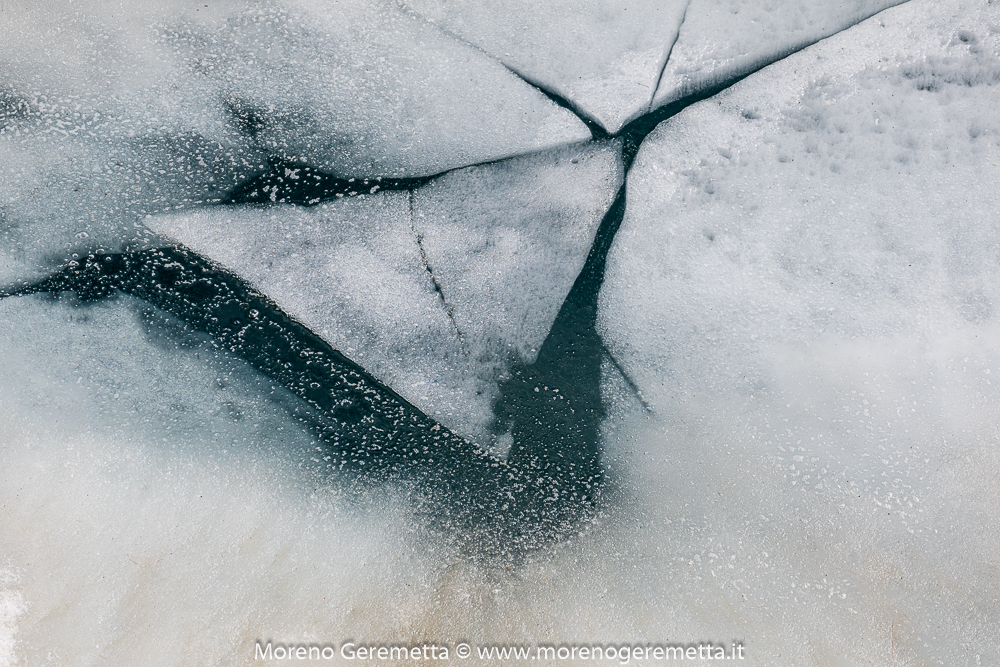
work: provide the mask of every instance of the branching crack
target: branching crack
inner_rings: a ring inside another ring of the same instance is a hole
[[[544,85],[533,80],[509,64],[498,61],[509,71],[530,86],[536,89],[558,106],[571,112],[589,129],[594,140],[606,139],[611,136],[602,125],[583,111],[575,104]]]
[[[626,177],[639,146],[646,135],[660,123],[695,103],[713,97],[758,71],[812,45],[846,30],[871,16],[861,17],[855,23],[827,36],[794,45],[772,60],[761,61],[734,73],[726,80],[693,92],[654,110],[653,105],[672,53],[678,41],[691,4],[689,0],[670,46],[666,51],[646,113],[630,122],[613,136],[574,103],[524,74],[473,43],[422,15],[406,5],[404,0],[397,0],[397,6],[402,12],[483,54],[544,95],[554,103],[574,114],[591,131],[592,139],[624,138],[623,159]],[[349,197],[381,191],[413,189],[449,173],[467,168],[496,164],[525,154],[516,154],[500,158],[451,168],[432,175],[412,177],[388,177],[380,176],[348,178],[321,172],[315,168],[279,159],[272,159],[269,170],[249,179],[237,186],[222,200],[222,204],[258,204],[287,203],[310,206],[338,197]],[[233,121],[238,125],[245,124],[248,120],[236,114]],[[533,154],[549,149],[524,153]],[[893,6],[908,2],[904,0]]]
[[[509,428],[515,438],[507,460],[515,465],[528,461],[542,461],[553,466],[570,457],[583,469],[600,474],[602,449],[599,425],[607,414],[602,393],[601,364],[606,354],[647,412],[653,411],[640,392],[639,386],[608,350],[598,331],[600,298],[608,255],[625,217],[628,175],[641,144],[657,125],[696,103],[716,95],[753,73],[748,72],[652,110],[627,124],[616,136],[622,140],[622,159],[626,180],[602,221],[582,270],[577,277],[533,363],[513,366],[509,379],[501,382],[499,398],[494,405],[498,432]],[[561,387],[565,413],[556,412],[545,400],[539,400],[537,388]],[[665,57],[664,70],[673,48],[673,44]]]

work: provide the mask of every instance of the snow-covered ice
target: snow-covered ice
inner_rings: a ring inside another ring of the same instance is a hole
[[[362,502],[330,478],[314,437],[295,417],[298,399],[216,347],[208,337],[132,297],[83,306],[72,298],[31,297],[3,301],[0,364],[3,409],[0,457],[0,648],[9,648],[0,658],[18,664],[210,664],[249,661],[257,638],[301,633],[321,640],[323,626],[389,634],[391,618],[381,614],[351,614],[352,607],[387,609],[379,590],[405,590],[420,580],[421,567],[409,568],[422,541],[404,521],[390,493],[376,493]],[[420,607],[405,602],[405,596],[390,598],[403,609]],[[307,613],[309,620],[288,611],[295,608]]]

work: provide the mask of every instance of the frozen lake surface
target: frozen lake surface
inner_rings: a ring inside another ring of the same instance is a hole
[[[349,664],[343,645],[449,647],[446,664],[664,664],[654,653],[595,659],[579,647],[702,647],[757,665],[1000,665],[1000,449],[1000,111],[1000,5],[990,0],[723,1],[456,4],[437,1],[155,3],[14,0],[0,12],[0,665],[284,664],[275,647],[331,647],[332,663]],[[481,657],[489,646],[563,647],[576,653]],[[270,641],[271,660],[254,655]]]

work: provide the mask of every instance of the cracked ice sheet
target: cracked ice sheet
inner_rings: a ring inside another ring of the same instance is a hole
[[[663,72],[651,106],[655,108],[739,78],[812,43],[845,29],[885,9],[906,0],[851,0],[844,2],[821,0],[692,0]]]
[[[692,529],[680,521],[691,508],[678,508],[667,531],[630,511],[613,510],[577,540],[557,544],[517,567],[516,575],[471,563],[435,540],[425,540],[407,512],[408,501],[376,491],[366,498],[328,474],[313,437],[293,416],[301,401],[213,345],[209,339],[143,302],[124,296],[83,307],[73,299],[35,296],[0,301],[0,583],[0,664],[130,665],[253,664],[256,640],[323,645],[348,637],[495,645],[522,639],[557,646],[571,636],[618,647],[627,636],[695,637],[672,610],[726,552],[705,543],[671,564],[635,558],[635,549],[653,533],[663,550],[690,545]],[[653,605],[649,590],[669,577],[683,592],[668,605]],[[784,634],[787,619],[777,615],[762,629],[770,636]],[[669,625],[678,634],[648,634]]]
[[[668,0],[561,2],[448,3],[441,0],[404,0],[403,4],[443,28],[479,46],[528,80],[563,97],[584,116],[594,120],[610,133],[616,133],[626,122],[647,110],[668,49],[677,34],[687,0]]]
[[[229,268],[275,300],[278,305],[426,413],[456,431],[488,443],[498,379],[512,360],[533,361],[584,261],[600,222],[622,181],[618,142],[587,144],[452,172],[411,193],[389,192],[330,201],[313,208],[278,206],[267,208],[205,209],[147,220],[152,228]]]
[[[72,106],[41,107],[39,122],[0,129],[0,282],[3,286],[40,279],[71,258],[100,249],[113,252],[128,247],[140,247],[151,233],[140,222],[148,214],[221,200],[226,191],[264,165],[260,153],[215,117],[200,127],[201,111],[188,104],[188,118],[158,119],[154,128],[140,116],[135,124],[121,122],[123,113],[113,120],[97,111],[71,123],[69,128],[93,130],[95,137],[72,136],[53,138],[47,125],[73,117]]]
[[[996,569],[1000,458],[995,447],[1000,407],[995,371],[1000,365],[1000,217],[997,198],[1000,115],[1000,6],[979,0],[939,3],[914,0],[788,58],[661,124],[646,140],[628,177],[628,208],[610,257],[601,299],[600,328],[610,349],[654,408],[656,424],[621,414],[609,428],[608,460],[621,459],[635,485],[636,504],[655,529],[635,548],[647,561],[645,598],[652,605],[669,604],[671,636],[742,636],[761,664],[993,664],[1000,661],[993,639],[1000,628],[1000,581]]]
[[[221,199],[234,185],[267,168],[268,158],[279,157],[347,176],[421,175],[560,145],[590,137],[585,125],[488,57],[394,8],[375,3],[352,3],[336,16],[313,3],[214,3],[211,9],[171,1],[152,8],[129,2],[87,5],[53,1],[41,4],[19,3],[6,8],[0,27],[0,232],[6,251],[0,262],[0,281],[36,279],[73,254],[101,248],[113,251],[144,237],[140,222],[146,214]]]
[[[344,176],[428,175],[457,167],[544,149],[590,137],[579,121],[481,52],[441,33],[386,2],[367,0],[330,7],[327,3],[301,0],[262,3],[226,1],[195,8],[189,3],[169,1],[152,8],[132,2],[77,4],[57,0],[40,4],[20,3],[6,9],[0,35],[1,85],[13,96],[68,103],[73,114],[97,110],[114,115],[119,105],[142,108],[166,78],[204,87],[195,98],[214,113],[221,106],[235,113],[236,119],[270,155],[297,161]],[[157,113],[175,112],[166,100],[159,100]],[[130,130],[155,128],[156,117]]]

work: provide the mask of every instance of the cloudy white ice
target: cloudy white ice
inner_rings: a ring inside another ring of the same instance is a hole
[[[596,515],[545,547],[504,563],[467,552],[421,522],[405,485],[370,484],[330,469],[328,449],[299,396],[176,316],[128,293],[30,294],[0,298],[0,665],[254,664],[257,641],[279,644],[618,645],[741,643],[753,665],[997,665],[1000,628],[1000,384],[1000,5],[992,0],[811,2],[505,3],[489,7],[433,1],[160,3],[6,0],[0,4],[0,287],[11,292],[86,257],[182,244],[241,277],[427,415],[501,456],[513,443],[492,415],[511,373],[532,367],[596,240],[611,241],[597,303],[604,409],[599,442],[608,479]],[[337,182],[314,200],[293,196],[295,181]],[[263,174],[274,190],[240,200],[231,194]],[[620,229],[607,224],[624,205]]]

